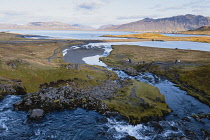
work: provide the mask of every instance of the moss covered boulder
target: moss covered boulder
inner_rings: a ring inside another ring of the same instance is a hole
[[[112,111],[116,111],[120,113],[122,115],[126,117],[131,124],[135,124],[143,122],[146,122],[150,120],[157,120],[161,119],[164,115],[169,114],[171,111],[168,106],[165,102],[164,96],[161,94],[157,88],[142,82],[139,82],[135,80],[128,80],[127,82],[127,86],[120,88],[114,98],[109,100],[103,100]]]

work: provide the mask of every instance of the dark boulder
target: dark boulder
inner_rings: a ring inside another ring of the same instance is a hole
[[[42,109],[33,109],[30,113],[30,115],[28,117],[29,119],[34,120],[38,120],[43,118],[45,114],[44,110]]]

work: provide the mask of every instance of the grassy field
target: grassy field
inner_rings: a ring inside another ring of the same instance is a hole
[[[159,74],[168,76],[172,81],[177,83],[179,86],[188,91],[188,95],[189,94],[197,98],[206,104],[210,105],[210,89],[209,85],[210,77],[210,52],[200,51],[188,50],[174,49],[156,48],[139,46],[119,45],[117,46],[113,46],[113,50],[109,56],[105,58],[99,58],[105,63],[112,67],[131,67],[137,70],[142,71],[148,71]],[[179,65],[174,63],[178,59],[182,61]],[[131,59],[132,63],[128,63],[126,60],[129,58]],[[141,62],[144,61],[144,64],[138,64],[138,62]]]
[[[119,35],[105,35],[102,37],[111,37],[126,38],[130,38],[143,39],[147,39],[153,41],[188,41],[201,42],[210,43],[210,38],[208,37],[204,37],[206,36],[202,37],[198,36],[199,37],[171,37],[163,35],[156,33],[143,33],[139,34],[135,34]]]
[[[177,49],[159,48],[149,47],[130,45],[115,45],[117,46],[112,46],[113,50],[108,57],[104,58],[101,58],[101,59],[110,65],[112,64],[116,65],[120,64],[121,65],[125,64],[125,65],[129,64],[124,60],[127,60],[129,58],[131,59],[133,63],[131,64],[136,64],[141,61],[144,61],[148,63],[155,61],[165,62],[169,62],[174,63],[176,59],[180,59],[183,62],[203,63],[207,63],[208,64],[210,60],[210,52],[202,51],[187,50]]]
[[[165,115],[171,112],[166,103],[165,102],[164,96],[160,93],[158,89],[152,86],[142,82],[139,82],[135,80],[130,80],[126,82],[129,82],[128,86],[126,86],[120,89],[114,98],[115,99],[108,100],[104,100],[104,101],[112,110],[117,111],[122,115],[126,117],[131,124],[136,124],[150,120],[157,120],[164,116]]]
[[[185,31],[181,33],[184,34],[189,34],[202,35],[210,35],[210,31]]]
[[[81,41],[61,40],[63,41],[57,40],[33,40],[25,39],[18,35],[14,34],[4,33],[0,33],[0,40],[6,40],[6,42],[0,42],[0,84],[14,84],[13,80],[14,81],[22,81],[22,86],[26,87],[26,92],[32,93],[38,91],[40,84],[48,83],[51,82],[55,82],[59,80],[72,80],[77,79],[77,86],[81,86],[81,88],[85,88],[94,86],[111,77],[107,73],[104,68],[98,68],[96,69],[92,68],[92,69],[82,65],[80,70],[72,70],[60,67],[61,64],[65,64],[62,59],[62,49],[69,45],[82,44],[86,43]],[[56,48],[59,48],[55,56],[54,55],[55,59],[52,59],[50,63],[47,58],[51,56]],[[117,74],[111,73],[113,77],[114,79]],[[93,77],[93,79],[89,79],[87,75]]]

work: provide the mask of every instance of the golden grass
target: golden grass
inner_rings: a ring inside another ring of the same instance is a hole
[[[200,36],[196,37],[171,37],[163,35],[156,33],[143,33],[139,34],[135,34],[119,35],[105,35],[102,37],[112,37],[125,38],[129,38],[144,39],[149,39],[153,41],[159,41],[157,40],[162,41],[190,41],[201,42],[210,43],[210,37],[204,37]]]
[[[202,35],[210,35],[210,31],[185,31],[181,33],[184,34],[189,34]]]
[[[11,40],[9,41],[20,40],[24,40],[24,38],[20,36],[18,35],[20,34],[14,34],[2,32],[0,32],[0,41],[6,41]]]

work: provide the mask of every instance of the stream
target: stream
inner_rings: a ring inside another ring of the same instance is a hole
[[[205,139],[204,135],[201,129],[203,129],[210,132],[210,120],[206,119],[201,119],[201,121],[197,121],[190,115],[197,114],[205,114],[210,113],[210,108],[196,99],[190,96],[184,91],[180,89],[173,83],[169,81],[164,77],[160,77],[151,73],[142,73],[137,76],[130,76],[121,71],[115,71],[119,77],[135,79],[142,82],[145,82],[158,88],[163,95],[165,96],[166,102],[173,111],[170,115],[166,116],[163,120],[158,122],[152,121],[147,123],[135,125],[135,126],[129,124],[124,120],[119,117],[121,116],[108,118],[94,111],[87,111],[80,108],[73,110],[56,111],[46,114],[44,119],[37,121],[32,121],[27,119],[27,113],[23,111],[13,111],[13,104],[21,100],[21,96],[7,95],[0,103],[0,140],[26,140],[30,139],[37,140],[45,139],[62,140],[114,140],[127,140],[131,136],[141,140],[153,140],[176,139],[180,137],[186,137],[195,140],[200,140]],[[111,50],[111,45],[118,45],[123,43],[92,43],[87,45],[102,48],[105,50],[103,56],[108,56]],[[83,58],[83,61],[88,64],[93,65],[97,65],[106,67],[111,70],[113,69],[107,67],[104,63],[99,61],[100,54],[95,56],[87,57]],[[66,51],[64,49],[65,55],[68,55],[68,47]],[[131,45],[136,44],[130,42]],[[210,51],[210,50],[203,50],[206,51]],[[78,47],[73,46],[74,48]]]

